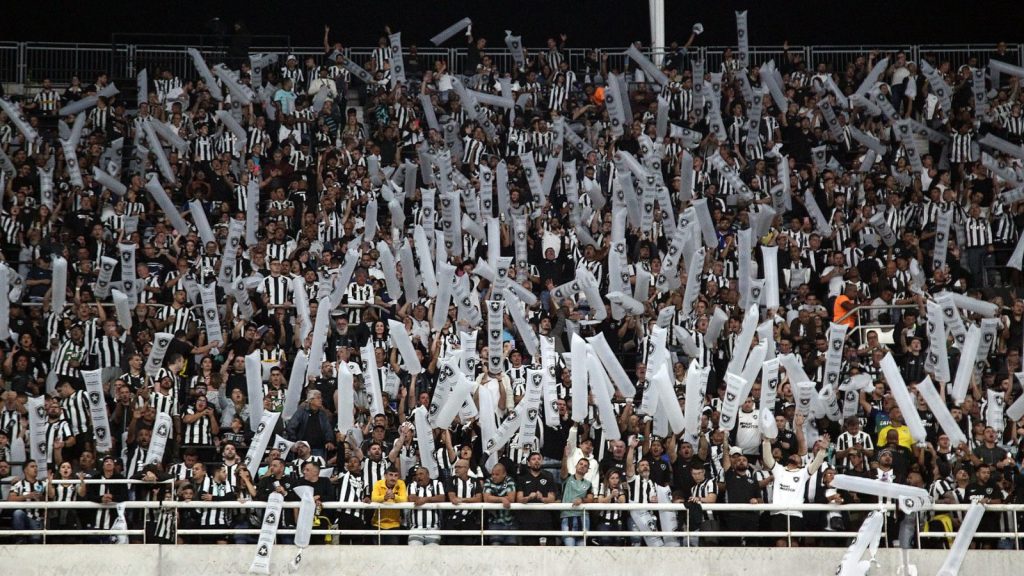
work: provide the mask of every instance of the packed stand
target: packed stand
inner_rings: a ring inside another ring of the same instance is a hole
[[[834,70],[788,51],[770,67],[727,53],[713,70],[675,42],[657,68],[668,80],[662,87],[635,62],[595,51],[571,67],[563,34],[510,70],[499,67],[487,39],[468,32],[468,56],[461,70],[403,47],[401,83],[388,35],[361,66],[373,81],[359,80],[325,27],[323,56],[300,59],[288,54],[256,73],[249,61],[228,62],[229,80],[150,67],[144,103],[106,95],[77,116],[58,117],[59,109],[105,90],[108,76],[59,88],[48,82],[13,105],[41,137],[31,142],[8,113],[0,113],[4,193],[0,226],[9,304],[0,425],[2,497],[26,506],[0,515],[0,527],[50,529],[49,541],[107,542],[109,537],[60,537],[60,528],[112,529],[120,520],[116,509],[41,511],[31,501],[251,501],[311,484],[318,502],[684,503],[680,514],[502,509],[486,513],[487,528],[514,530],[634,530],[639,525],[692,531],[682,544],[838,544],[845,539],[699,538],[700,531],[856,530],[864,515],[844,512],[709,512],[709,503],[867,503],[871,498],[830,487],[837,472],[927,488],[938,503],[1024,503],[1020,441],[1024,422],[1005,415],[1021,394],[1024,303],[1012,287],[1019,277],[1005,266],[1019,238],[1021,157],[979,141],[994,134],[1019,151],[1024,131],[1019,76],[986,74],[987,60],[960,67],[925,56],[949,90],[945,100],[906,53],[890,54],[877,79],[867,78],[884,55],[868,52]],[[380,529],[385,543],[479,544],[480,512],[317,509],[315,528]],[[224,530],[260,526],[260,511],[166,509],[127,513],[123,526],[145,530],[148,542],[256,542]],[[890,353],[914,397],[928,437],[914,438],[882,369]],[[889,535],[957,529],[959,513],[895,514]],[[967,442],[955,444],[915,388],[929,376]],[[954,304],[941,333],[929,334],[929,303],[949,311],[947,291],[996,304],[995,314]],[[1009,534],[984,546],[1013,547],[1014,515],[990,512],[982,530]],[[658,546],[673,539],[592,537],[589,544]],[[977,361],[963,399],[953,389],[961,358]],[[845,326],[835,371],[826,367],[834,324]],[[556,538],[490,536],[492,544],[555,544]],[[159,201],[162,188],[189,228],[181,231]],[[676,400],[689,430],[657,406]],[[98,435],[91,405],[102,405],[109,429]],[[37,407],[45,441],[33,442],[31,411]],[[342,535],[319,540],[374,544],[379,538]],[[253,92],[251,104],[240,104],[232,79]],[[283,414],[269,431],[259,425],[267,412]],[[437,528],[467,531],[465,538],[432,535]],[[990,58],[1018,64],[1003,46]],[[102,400],[88,390],[89,377],[101,383]],[[176,530],[211,529],[207,536],[177,535]],[[162,434],[159,462],[146,457]],[[124,187],[99,182],[97,168]],[[424,534],[388,537],[395,527]],[[928,359],[940,347],[949,366]],[[743,373],[740,399],[728,391]],[[761,379],[775,356],[774,380]]]

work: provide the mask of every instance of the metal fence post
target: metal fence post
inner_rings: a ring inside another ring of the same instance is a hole
[[[787,546],[792,548],[792,538],[791,519],[791,515],[786,514],[787,526],[786,531],[787,529]]]
[[[49,506],[44,510],[42,528],[43,532],[42,537],[42,541],[45,546],[46,542],[49,525]],[[48,487],[44,487],[44,503],[49,503],[49,492]],[[55,473],[51,470],[47,473],[51,475]],[[53,479],[50,475],[48,479]]]
[[[1013,512],[1012,515],[1014,522],[1014,537],[1015,549],[1019,551],[1020,549],[1019,517],[1019,512]]]
[[[691,513],[689,508],[685,508],[686,516],[686,524],[685,528],[686,536],[686,546],[689,547],[691,546],[691,528],[690,515]]]
[[[27,42],[19,42],[17,45],[17,79],[18,83],[23,85],[25,82],[25,78],[27,66]]]

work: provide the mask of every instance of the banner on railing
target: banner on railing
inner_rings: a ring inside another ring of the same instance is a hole
[[[272,492],[268,498],[268,502],[264,513],[255,555],[249,569],[250,573],[269,575],[271,554],[276,541],[276,537],[282,511],[283,497],[279,492]]]

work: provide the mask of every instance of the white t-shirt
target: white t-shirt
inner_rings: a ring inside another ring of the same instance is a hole
[[[452,80],[450,74],[444,73],[436,77],[437,82],[438,90],[442,92],[449,91],[453,89],[453,85]]]
[[[829,283],[829,288],[828,293],[829,297],[838,297],[842,291],[842,288],[845,282],[843,273],[830,278]],[[829,266],[823,271],[823,275],[827,275],[831,273],[835,270],[836,266]]]
[[[736,444],[742,451],[746,455],[756,455],[760,452],[761,436],[759,424],[759,413],[756,409],[748,413],[740,409],[737,414],[737,427]]]
[[[783,465],[777,462],[771,471],[773,476],[773,504],[798,506],[804,503],[805,488],[809,475],[806,467],[802,467],[794,471],[787,470]],[[781,514],[802,517],[802,512],[793,510],[789,511],[772,512],[772,514]]]

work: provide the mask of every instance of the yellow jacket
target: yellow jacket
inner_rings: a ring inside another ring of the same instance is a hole
[[[910,431],[909,426],[905,425],[897,426],[887,425],[881,429],[878,435],[878,440],[876,445],[876,449],[879,450],[883,449],[886,442],[887,435],[890,430],[897,430],[899,437],[898,444],[912,450],[913,442],[913,438]]]
[[[375,503],[380,503],[384,502],[393,503],[402,503],[407,502],[407,490],[404,481],[399,478],[394,489],[394,498],[385,500],[385,496],[388,490],[385,479],[381,479],[374,484],[371,496],[371,501]],[[401,510],[380,510],[375,513],[372,522],[373,526],[383,529],[394,529],[400,527],[401,523]]]

